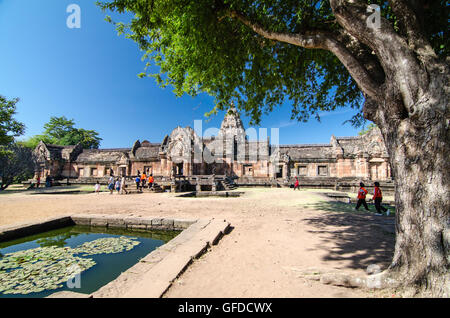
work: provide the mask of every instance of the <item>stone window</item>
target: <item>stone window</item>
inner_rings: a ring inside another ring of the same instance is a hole
[[[79,168],[78,171],[79,177],[83,177],[84,175],[84,168]]]
[[[148,175],[153,174],[153,171],[152,166],[144,166],[144,170],[146,174],[146,175],[150,176]]]
[[[301,176],[306,176],[307,174],[307,166],[298,166],[298,175]]]
[[[327,176],[328,174],[328,170],[327,166],[318,166],[318,175],[321,176]]]
[[[253,175],[253,169],[252,165],[244,165],[244,175],[251,175],[249,176]]]
[[[96,168],[91,168],[91,176],[95,176],[94,177],[98,176],[98,169]]]

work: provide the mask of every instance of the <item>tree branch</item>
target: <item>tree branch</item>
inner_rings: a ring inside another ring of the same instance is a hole
[[[330,0],[330,4],[339,24],[349,33],[372,49],[378,57],[387,78],[397,86],[401,94],[405,108],[408,110],[416,103],[420,96],[421,92],[425,91],[428,84],[427,74],[420,64],[418,60],[405,39],[396,33],[389,21],[380,16],[380,24],[379,28],[372,28],[367,25],[367,4],[361,2],[357,0],[350,1],[346,0]]]
[[[229,14],[230,17],[238,20],[250,28],[256,33],[268,39],[291,44],[297,46],[310,49],[323,49],[331,52],[341,61],[364,94],[376,99],[380,98],[379,84],[374,81],[364,67],[341,42],[340,43],[332,33],[318,30],[312,31],[306,31],[302,33],[288,33],[272,32],[255,22],[251,21],[241,13],[236,11],[230,11]]]
[[[403,0],[389,0],[389,3],[393,11],[397,17],[401,22],[405,28],[407,33],[408,41],[412,47],[420,56],[425,58],[430,57],[435,58],[437,57],[435,53],[430,44],[424,35],[423,31],[415,11],[410,6],[407,1]]]

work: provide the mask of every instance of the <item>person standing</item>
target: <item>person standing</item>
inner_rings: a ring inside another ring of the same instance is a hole
[[[357,199],[358,199],[357,204],[355,208],[357,211],[362,204],[366,210],[369,211],[368,206],[366,202],[366,196],[368,192],[364,187],[365,186],[361,181],[360,186],[360,188],[358,192]]]
[[[53,186],[52,185],[51,182],[51,178],[49,174],[47,173],[45,181],[46,185],[44,186],[49,187]]]
[[[40,175],[37,176],[36,188],[39,188],[40,184]]]
[[[382,199],[382,191],[381,191],[379,182],[374,182],[374,194],[372,199],[373,199],[375,206],[375,207],[377,211],[376,215],[382,215],[382,213],[381,211],[385,212],[390,211],[381,205]]]
[[[300,191],[299,186],[299,182],[298,177],[295,177],[296,180],[294,186],[294,191],[297,189],[299,189]]]

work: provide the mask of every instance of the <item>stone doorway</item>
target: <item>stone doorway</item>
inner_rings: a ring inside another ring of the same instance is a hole
[[[183,163],[177,163],[176,165],[175,163],[174,170],[174,175],[183,175]]]
[[[278,165],[276,172],[276,178],[283,178],[283,165]]]

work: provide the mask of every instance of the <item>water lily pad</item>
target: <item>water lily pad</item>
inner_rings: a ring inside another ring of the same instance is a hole
[[[130,238],[123,236],[119,237],[103,238],[87,242],[75,248],[51,246],[24,250],[6,254],[0,261],[0,293],[7,294],[24,294],[37,293],[47,290],[53,290],[63,287],[63,284],[75,275],[80,273],[94,266],[97,263],[92,259],[85,257],[92,255],[118,253],[131,250],[140,243],[136,238]]]

